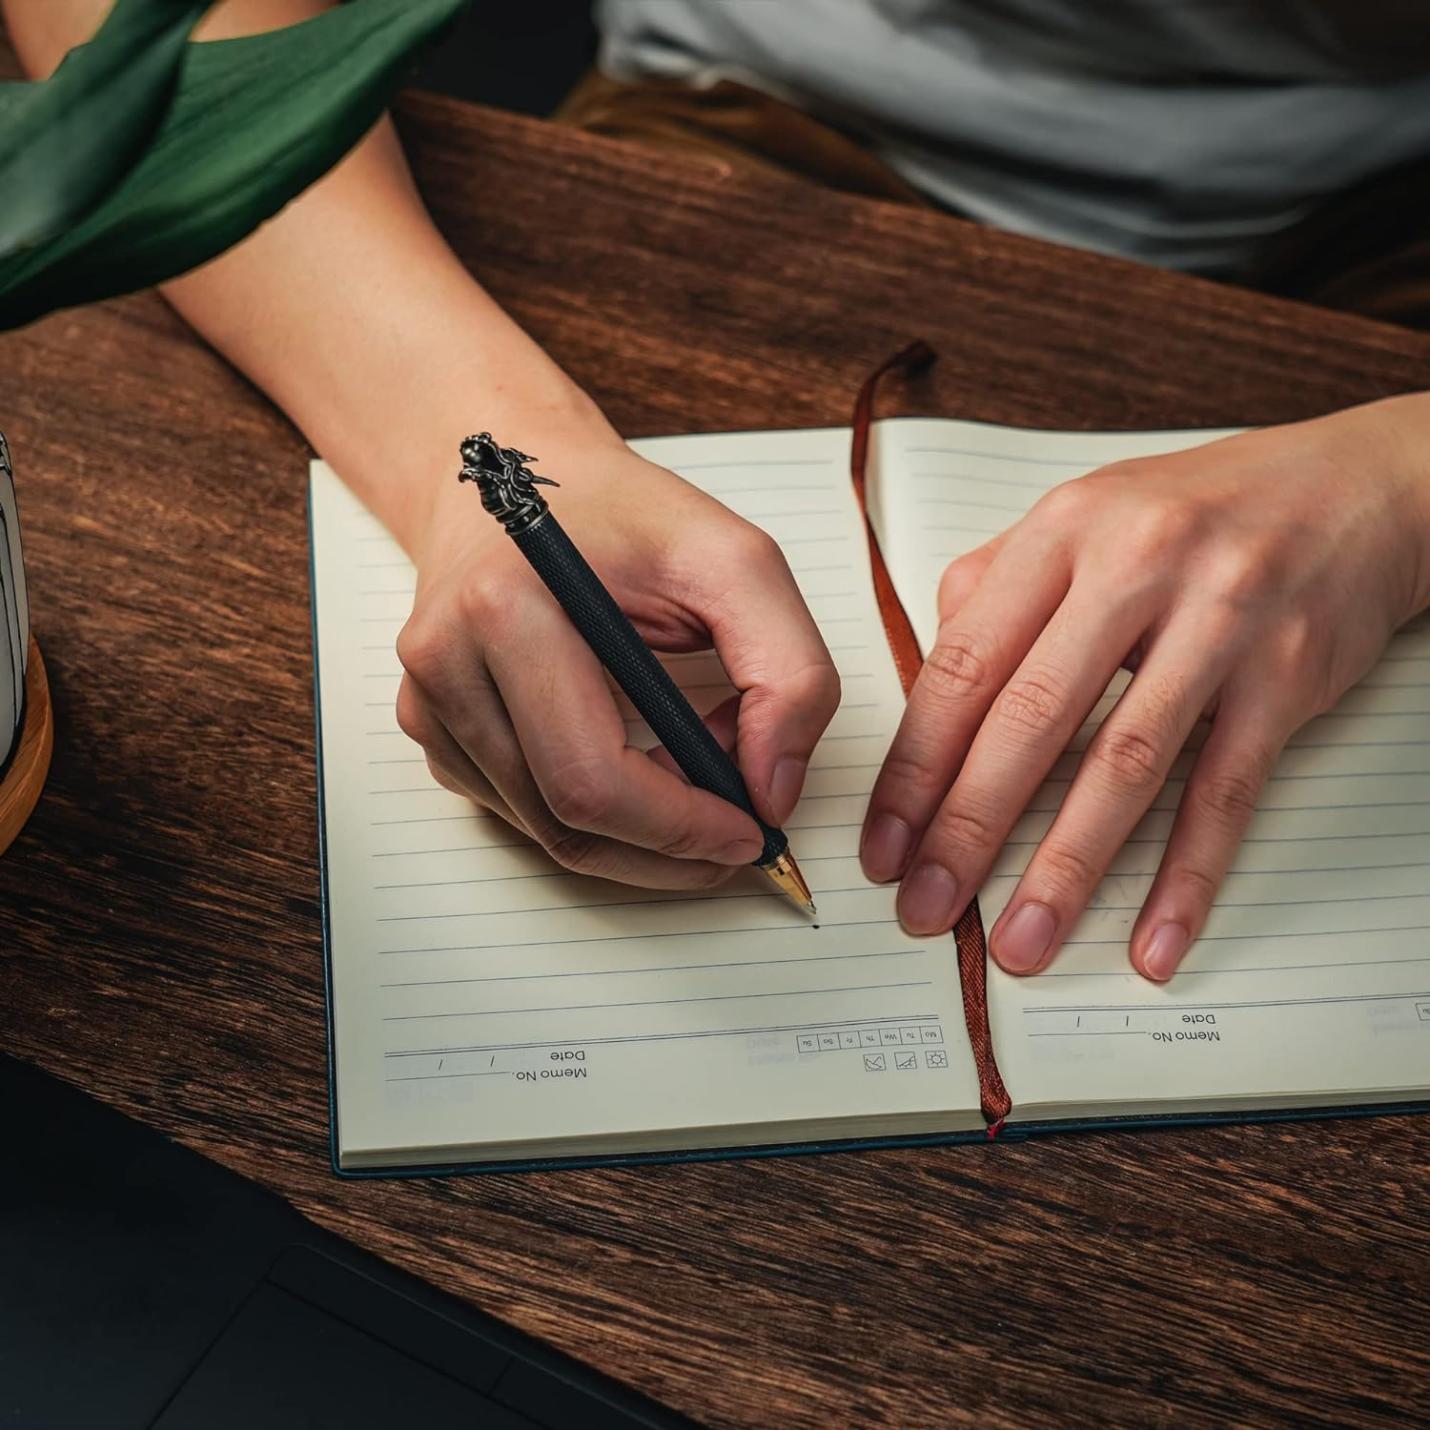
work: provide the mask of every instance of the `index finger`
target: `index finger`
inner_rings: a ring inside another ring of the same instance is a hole
[[[839,706],[840,679],[831,655],[779,546],[759,528],[749,527],[740,532],[745,549],[734,554],[730,568],[736,576],[722,593],[696,609],[707,625],[727,675],[741,695],[737,723],[736,755],[755,807],[766,821],[779,826],[790,815],[797,801],[812,752]]]
[[[599,662],[554,603],[536,599],[521,603],[517,627],[486,649],[488,667],[499,690],[535,783],[554,816],[565,825],[671,856],[733,865],[752,862],[764,847],[761,832],[747,814],[717,796],[694,786],[626,744],[625,728]]]
[[[1069,575],[1062,560],[1029,558],[1025,543],[1012,543],[999,553],[973,594],[940,628],[935,646],[927,653],[899,727],[872,792],[861,839],[861,859],[866,876],[877,883],[901,878],[917,843],[958,773],[990,707],[1042,632],[1068,590]]]

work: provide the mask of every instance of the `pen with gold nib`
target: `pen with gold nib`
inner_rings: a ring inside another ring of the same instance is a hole
[[[755,863],[782,892],[809,914],[816,912],[807,884],[790,851],[785,833],[760,821],[738,768],[694,710],[562,528],[536,487],[560,485],[548,478],[533,475],[526,465],[537,459],[497,444],[489,432],[468,437],[461,445],[462,467],[458,480],[476,482],[484,508],[500,522],[603,665],[608,670],[691,783],[734,804],[758,822],[765,844]]]

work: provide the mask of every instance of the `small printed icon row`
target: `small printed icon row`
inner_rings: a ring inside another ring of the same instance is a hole
[[[862,1054],[865,1072],[878,1073],[889,1070],[890,1058],[894,1070],[904,1071],[917,1069],[919,1062],[918,1051],[898,1051],[888,1053],[880,1052]],[[948,1054],[940,1048],[924,1051],[924,1064],[927,1069],[935,1070],[948,1068]]]
[[[796,1036],[797,1051],[803,1053],[877,1047],[891,1047],[924,1044],[943,1044],[941,1027],[937,1025],[923,1025],[916,1027],[881,1027],[802,1034]]]

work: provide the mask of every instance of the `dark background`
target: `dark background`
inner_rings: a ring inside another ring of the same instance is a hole
[[[544,116],[550,113],[595,59],[597,34],[591,18],[592,0],[478,0],[423,57],[413,81],[422,87],[495,106]]]

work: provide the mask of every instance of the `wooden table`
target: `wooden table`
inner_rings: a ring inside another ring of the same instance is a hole
[[[54,776],[32,824],[0,866],[0,1044],[280,1193],[316,1221],[707,1423],[764,1427],[1085,1421],[1377,1423],[1425,1414],[1430,1262],[1430,1123],[1412,1118],[1067,1137],[1018,1145],[434,1181],[341,1183],[328,1170],[303,443],[278,413],[193,338],[153,295],[60,315],[0,341],[0,418],[16,456],[38,633],[50,668],[58,720]],[[1217,426],[1291,419],[1430,383],[1430,339],[991,233],[937,216],[704,169],[452,102],[414,95],[402,115],[422,187],[460,254],[629,434],[847,422],[853,390],[872,362],[919,334],[944,353],[933,377],[907,391],[910,410],[1053,427]]]

